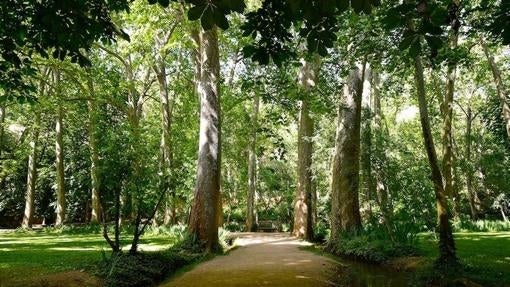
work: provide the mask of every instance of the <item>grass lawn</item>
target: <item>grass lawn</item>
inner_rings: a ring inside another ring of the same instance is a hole
[[[110,249],[101,234],[60,234],[55,232],[51,233],[40,231],[34,231],[30,232],[0,232],[0,286],[10,281],[17,281],[38,276],[72,270],[91,270],[96,262],[101,260],[103,251],[108,253]],[[171,246],[175,241],[174,237],[167,235],[144,235],[139,249],[149,252],[165,249]],[[122,242],[127,246],[122,249],[129,250],[129,237],[126,235],[126,240]]]
[[[510,232],[463,232],[454,234],[457,250],[457,254],[463,264],[473,269],[473,278],[482,278],[495,283],[510,284]],[[438,251],[437,242],[432,234],[426,234],[420,238],[419,247],[425,256],[432,261],[438,256]]]

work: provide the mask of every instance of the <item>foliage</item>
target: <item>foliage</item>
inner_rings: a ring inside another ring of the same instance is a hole
[[[466,218],[461,218],[461,219],[453,222],[452,226],[456,232],[491,232],[510,231],[510,221],[492,220],[476,220],[474,221],[470,219]]]

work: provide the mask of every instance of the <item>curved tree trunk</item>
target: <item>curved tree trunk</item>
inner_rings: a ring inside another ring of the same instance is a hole
[[[299,116],[298,139],[298,160],[297,175],[298,179],[295,204],[294,209],[293,235],[299,237],[309,240],[313,240],[313,230],[312,169],[313,139],[314,127],[314,120],[310,117],[309,102],[311,89],[315,87],[319,71],[320,59],[318,55],[314,55],[312,62],[307,62],[303,60],[303,64],[298,75],[299,83],[303,92]]]
[[[419,104],[420,118],[424,141],[424,145],[427,153],[428,159],[432,174],[432,180],[434,185],[439,231],[439,245],[440,255],[438,262],[449,264],[457,262],[454,240],[450,223],[450,216],[448,210],[447,199],[443,184],[443,179],[438,161],[435,147],[430,126],[427,103],[424,76],[422,61],[419,55],[414,58],[415,76],[415,82]]]
[[[61,82],[60,71],[54,68],[54,82],[56,95],[58,103],[57,111],[57,115],[55,127],[55,134],[56,138],[55,143],[55,155],[56,159],[55,163],[56,169],[56,175],[57,191],[56,196],[57,200],[56,211],[56,217],[55,226],[61,226],[65,221],[66,209],[65,192],[66,194],[65,187],[64,159],[63,130],[63,109],[61,103]]]
[[[201,32],[200,36],[201,72],[198,89],[200,94],[200,123],[199,148],[196,189],[194,195],[194,199],[190,219],[190,232],[203,244],[207,251],[212,251],[218,247],[218,230],[219,218],[221,213],[220,190],[221,142],[221,126],[219,82],[220,82],[219,51],[217,29],[215,27],[210,30]]]
[[[256,231],[258,222],[257,223],[256,202],[257,178],[257,153],[256,155],[257,141],[258,118],[259,110],[259,103],[260,101],[258,93],[255,93],[253,101],[253,107],[251,129],[251,137],[249,145],[249,151],[248,174],[248,187],[247,210],[247,222],[246,220],[247,231],[252,232]]]
[[[331,190],[332,203],[331,226],[331,239],[334,241],[339,239],[340,232],[353,232],[361,228],[361,218],[359,208],[359,188],[360,166],[360,131],[362,88],[362,78],[360,69],[356,68],[351,71],[347,82],[344,86],[342,95],[340,101],[333,162],[332,167]]]
[[[502,79],[500,70],[495,62],[494,58],[491,54],[486,43],[481,36],[480,39],[480,43],[491,68],[493,75],[494,81],[497,89],[501,104],[503,120],[505,121],[506,131],[509,142],[510,140],[510,109],[509,96],[508,91]]]
[[[30,148],[30,152],[28,162],[27,183],[27,187],[25,201],[25,207],[24,214],[22,222],[22,228],[30,228],[32,225],[32,220],[34,212],[34,204],[35,190],[37,178],[37,168],[38,146],[40,126],[40,116],[39,112],[36,112],[35,119],[32,129],[32,137],[29,144]]]

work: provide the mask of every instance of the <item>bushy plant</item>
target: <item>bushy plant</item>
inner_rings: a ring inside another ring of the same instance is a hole
[[[461,218],[461,219],[454,221],[452,225],[455,232],[493,232],[510,231],[510,221],[490,220],[473,220],[465,218]]]

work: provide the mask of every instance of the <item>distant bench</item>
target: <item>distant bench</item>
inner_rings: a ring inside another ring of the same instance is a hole
[[[268,220],[269,221],[260,221],[259,220],[257,229],[258,231],[269,232],[276,232],[279,228],[279,226],[277,222]]]

